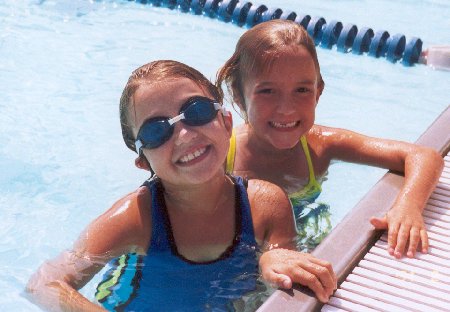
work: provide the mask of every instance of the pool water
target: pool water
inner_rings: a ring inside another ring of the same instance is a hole
[[[5,0],[0,3],[0,188],[0,292],[0,306],[6,311],[40,311],[21,295],[29,277],[43,261],[70,247],[85,226],[121,196],[135,189],[147,178],[147,173],[134,167],[134,154],[123,145],[119,124],[118,102],[123,87],[131,71],[140,65],[156,59],[174,59],[189,64],[213,79],[218,68],[231,54],[238,38],[245,30],[216,20],[126,1],[81,1]],[[450,72],[435,71],[423,65],[408,68],[385,60],[336,52],[318,48],[319,59],[326,86],[318,106],[317,123],[354,130],[369,135],[414,142],[427,127],[449,104]],[[266,0],[263,4],[323,17],[328,21],[334,19],[379,30],[386,29],[392,34],[401,33],[408,38],[416,36],[423,40],[425,46],[450,44],[450,4],[443,0],[415,1],[308,1]],[[331,168],[320,200],[331,205],[330,223],[335,226],[383,174],[385,170],[336,162]],[[84,291],[87,296],[93,296],[93,285],[88,285]],[[235,121],[240,122],[235,113]]]

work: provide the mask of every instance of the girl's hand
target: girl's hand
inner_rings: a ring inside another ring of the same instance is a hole
[[[427,232],[424,223],[421,211],[414,209],[403,209],[399,207],[395,207],[388,212],[383,218],[371,218],[370,223],[377,229],[388,229],[388,250],[389,254],[397,258],[401,258],[405,250],[408,257],[413,258],[420,242],[421,244],[421,253],[427,253],[429,245]]]
[[[295,282],[308,287],[313,291],[321,302],[327,302],[330,297],[337,286],[337,279],[330,263],[326,261],[318,259],[309,254],[285,249],[273,249],[263,253],[260,259],[260,266],[263,278],[270,283],[274,284],[278,287],[286,289],[290,289]]]

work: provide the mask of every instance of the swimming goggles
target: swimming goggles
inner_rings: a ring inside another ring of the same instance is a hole
[[[136,142],[135,140],[136,151],[140,153],[142,148],[154,149],[162,145],[172,137],[174,130],[174,124],[179,121],[181,121],[185,124],[191,126],[202,126],[212,121],[216,116],[218,111],[221,110],[224,115],[229,114],[221,105],[213,100],[206,97],[197,96],[188,99],[182,106],[178,115],[172,118],[164,117],[155,117],[148,120],[142,125],[138,133]]]

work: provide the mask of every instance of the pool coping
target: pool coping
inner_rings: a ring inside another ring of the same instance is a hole
[[[403,175],[389,171],[380,179],[332,231],[312,253],[315,257],[327,260],[332,263],[335,272],[338,278],[338,284],[342,283],[346,277],[364,256],[370,248],[381,235],[382,231],[375,231],[369,221],[372,216],[383,216],[390,208],[403,183]],[[311,290],[297,284],[293,289],[288,291],[282,290],[276,290],[261,306],[257,311],[262,312],[276,311],[291,312],[302,312],[319,311],[323,305],[315,297]],[[419,138],[415,143],[433,148],[445,155],[450,148],[450,106],[448,106]]]

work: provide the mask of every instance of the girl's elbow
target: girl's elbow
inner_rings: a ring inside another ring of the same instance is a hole
[[[51,289],[58,289],[63,288],[63,284],[68,284],[62,280],[58,277],[49,272],[42,267],[32,275],[28,281],[27,285],[25,287],[25,292],[32,297],[37,297],[42,293],[46,293],[47,291],[51,291]]]
[[[29,295],[33,295],[37,293],[37,292],[40,287],[38,286],[42,284],[41,275],[37,272],[35,272],[30,278],[25,288],[25,292]]]
[[[427,163],[433,168],[440,173],[444,166],[444,160],[439,152],[431,148],[424,148],[423,152],[424,156],[428,160]]]
[[[44,293],[48,292],[51,288],[57,288],[56,285],[59,285],[63,283],[61,281],[53,280],[46,278],[37,272],[33,275],[32,275],[27,284],[25,288],[25,293],[31,297],[31,298],[35,298],[39,297]]]
[[[43,288],[46,283],[44,281],[42,276],[37,272],[36,273],[32,275],[27,284],[25,288],[24,296],[32,303],[38,305],[36,306],[41,306],[44,301],[46,291]],[[45,307],[45,305],[42,306]]]

